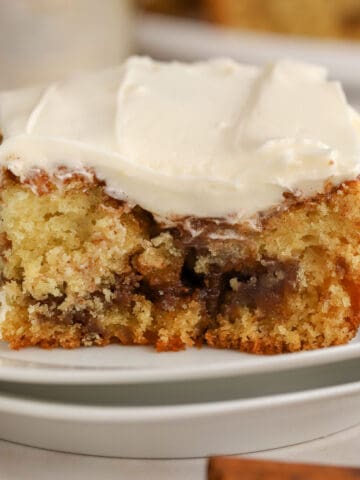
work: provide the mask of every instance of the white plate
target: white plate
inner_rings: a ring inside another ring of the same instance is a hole
[[[45,449],[85,454],[134,458],[174,458],[207,456],[213,454],[232,454],[259,451],[307,441],[337,432],[360,422],[360,381],[349,384],[334,386],[316,390],[246,399],[181,405],[160,405],[148,407],[100,406],[54,402],[53,398],[30,399],[2,390],[0,394],[0,438]]]
[[[176,19],[164,16],[144,15],[139,18],[136,34],[138,47],[141,52],[164,59],[180,59],[189,60],[200,59],[218,56],[229,56],[243,62],[252,63],[262,63],[280,58],[292,58],[322,64],[328,67],[332,77],[338,79],[350,88],[359,89],[360,73],[360,42],[328,40],[323,40],[263,33],[263,34],[225,29],[200,22]]]
[[[360,334],[348,345],[298,353],[268,356],[246,354],[234,351],[205,348],[199,349],[194,348],[179,352],[158,353],[151,347],[142,347],[113,345],[105,347],[96,347],[67,350],[60,349],[46,350],[31,348],[15,351],[10,351],[5,343],[0,342],[0,380],[33,383],[92,384],[120,384],[161,382],[230,377],[302,368],[360,358]]]

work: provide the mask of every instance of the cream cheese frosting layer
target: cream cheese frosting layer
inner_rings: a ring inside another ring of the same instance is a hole
[[[349,107],[339,83],[328,81],[324,68],[295,62],[283,61],[261,68],[242,65],[230,60],[222,59],[190,64],[157,62],[145,57],[132,57],[122,66],[102,72],[77,76],[53,85],[0,93],[0,127],[5,138],[0,148],[0,161],[23,180],[40,169],[54,173],[62,166],[78,172],[91,168],[106,184],[108,193],[114,197],[127,199],[158,215],[167,217],[189,215],[204,217],[221,217],[234,216],[243,219],[282,203],[284,191],[306,196],[322,191],[325,182],[329,180],[336,184],[360,174],[360,123],[358,115]]]

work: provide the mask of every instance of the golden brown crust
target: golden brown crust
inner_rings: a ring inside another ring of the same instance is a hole
[[[46,348],[58,347],[71,348],[112,343],[154,345],[159,351],[176,350],[205,343],[211,346],[267,354],[303,350],[346,343],[356,334],[360,321],[360,254],[357,233],[360,222],[360,183],[357,179],[335,187],[329,185],[326,192],[305,200],[289,195],[280,207],[259,217],[256,229],[247,224],[230,225],[216,219],[187,219],[169,226],[160,224],[148,212],[107,196],[102,183],[88,176],[65,176],[65,182],[42,173],[22,184],[14,176],[4,172],[1,190],[2,226],[0,237],[2,277],[9,310],[1,328],[3,338],[14,348],[36,345]],[[199,233],[193,237],[186,225]]]

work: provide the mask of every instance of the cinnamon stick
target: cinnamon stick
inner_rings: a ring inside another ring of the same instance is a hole
[[[215,457],[209,459],[208,468],[208,480],[360,480],[360,468],[337,467],[333,466],[291,463],[286,463],[270,461],[245,459],[241,458]],[[359,463],[360,461],[360,452],[359,454]]]

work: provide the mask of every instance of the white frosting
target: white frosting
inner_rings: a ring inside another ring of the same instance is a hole
[[[337,183],[354,178],[360,173],[360,120],[356,113],[348,107],[340,84],[326,80],[326,71],[320,67],[285,61],[261,68],[243,65],[224,59],[191,64],[155,62],[147,58],[134,57],[128,60],[123,66],[95,74],[78,76],[49,86],[0,93],[0,124],[5,140],[0,148],[0,161],[23,179],[37,169],[53,172],[61,165],[81,172],[85,168],[93,168],[99,178],[105,180],[109,194],[119,198],[126,198],[161,216],[188,215],[207,217],[224,217],[235,214],[241,220],[280,203],[286,190],[307,196],[322,190],[327,180]]]

